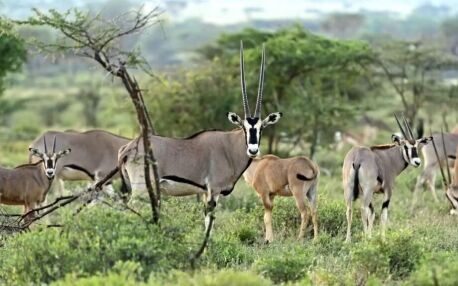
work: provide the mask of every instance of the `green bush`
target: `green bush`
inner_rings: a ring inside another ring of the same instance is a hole
[[[279,283],[298,280],[304,277],[313,262],[313,258],[306,248],[299,244],[293,244],[289,243],[280,248],[270,249],[255,261],[253,267],[255,271],[263,276],[268,278],[275,283]]]
[[[112,286],[143,286],[147,284],[141,281],[141,267],[138,263],[132,262],[125,262],[123,263],[118,263],[114,266],[112,270],[105,274],[98,273],[93,276],[87,277],[80,277],[75,273],[67,274],[64,279],[55,282],[50,285],[55,286],[95,286],[99,285]]]
[[[367,277],[372,274],[380,278],[384,278],[389,275],[396,280],[404,278],[414,271],[417,264],[422,256],[422,247],[413,234],[409,232],[402,231],[390,233],[385,240],[379,237],[358,243],[354,245],[351,254],[357,276]]]
[[[325,203],[321,203],[318,207],[318,211],[320,231],[328,233],[332,236],[336,236],[346,232],[346,216],[345,218],[346,208],[344,203],[342,199],[342,201],[334,201]],[[353,221],[355,222],[355,218]]]
[[[129,213],[116,211],[99,207],[93,207],[81,213],[76,219],[70,215],[64,221],[65,227],[61,229],[50,229],[36,230],[26,233],[8,241],[0,253],[0,259],[2,263],[2,270],[0,274],[0,281],[5,283],[26,284],[43,282],[47,283],[61,278],[70,273],[91,275],[99,272],[104,273],[108,271],[119,261],[136,261],[141,265],[143,277],[147,277],[151,271],[166,271],[187,266],[189,250],[182,236],[162,230],[154,226],[147,227],[141,219]]]
[[[193,274],[177,271],[172,272],[168,275],[153,275],[150,277],[148,285],[155,286],[167,286],[171,285],[190,286],[198,285],[202,286],[257,286],[272,285],[272,282],[253,273],[248,271],[225,270],[211,271],[206,270],[202,272],[197,272]]]
[[[443,253],[436,253],[430,257],[424,260],[418,268],[411,276],[405,285],[416,285],[433,286],[437,285],[446,286],[458,285],[458,263],[456,259],[456,252],[451,252],[449,253],[445,252]]]

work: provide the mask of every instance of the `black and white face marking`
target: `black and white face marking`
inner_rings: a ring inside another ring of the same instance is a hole
[[[405,161],[409,164],[415,167],[419,167],[421,164],[421,159],[420,159],[418,151],[420,146],[424,144],[428,144],[426,143],[432,139],[430,138],[423,138],[416,140],[407,140],[397,135],[392,135],[392,139],[394,143],[402,148],[402,154]]]
[[[56,171],[56,165],[59,158],[66,155],[71,152],[71,149],[64,150],[57,153],[49,153],[51,154],[43,153],[39,152],[38,150],[33,148],[29,148],[29,152],[30,151],[32,155],[36,156],[42,159],[43,167],[44,165],[45,174],[49,179],[53,179],[55,175]]]
[[[230,122],[238,126],[243,129],[245,135],[247,150],[247,155],[251,158],[257,157],[260,153],[260,146],[262,131],[266,126],[271,125],[277,123],[282,116],[282,113],[280,112],[273,113],[269,115],[263,120],[257,117],[248,117],[243,120],[235,113],[229,112],[227,115]]]

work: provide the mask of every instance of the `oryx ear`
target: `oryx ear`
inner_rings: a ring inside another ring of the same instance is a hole
[[[399,136],[395,134],[392,134],[391,138],[393,143],[395,143],[397,145],[401,145],[402,143],[402,137]]]
[[[269,125],[270,125],[274,124],[278,122],[282,116],[282,113],[280,112],[276,112],[268,115],[262,122],[262,126],[263,128]]]
[[[36,156],[42,158],[42,153],[39,152],[38,149],[32,148],[30,146],[29,151],[32,156]]]
[[[57,155],[58,159],[59,158],[68,154],[71,152],[71,149],[65,149],[67,150],[60,151]]]
[[[430,137],[424,137],[420,139],[417,140],[419,144],[426,144],[433,139],[431,135]]]
[[[227,115],[228,118],[231,123],[236,125],[240,127],[242,127],[242,121],[240,117],[235,113],[231,112],[228,112]]]

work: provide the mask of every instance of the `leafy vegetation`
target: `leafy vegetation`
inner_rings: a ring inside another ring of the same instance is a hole
[[[250,99],[256,90],[261,43],[265,42],[268,60],[265,91],[266,109],[280,108],[286,114],[274,132],[264,134],[271,140],[264,140],[262,148],[284,155],[313,154],[322,171],[318,193],[319,237],[313,242],[310,230],[304,241],[296,241],[300,219],[292,198],[277,198],[273,212],[273,224],[276,240],[267,246],[263,240],[263,207],[254,191],[241,181],[230,196],[221,198],[217,208],[215,228],[208,248],[195,268],[191,267],[189,259],[203,237],[203,205],[194,198],[162,198],[160,226],[148,225],[137,215],[110,201],[112,207],[101,203],[86,208],[75,216],[77,204],[63,209],[29,232],[0,238],[0,284],[13,285],[47,284],[56,285],[234,285],[393,285],[456,285],[458,266],[455,259],[458,248],[457,218],[449,216],[445,196],[436,204],[428,193],[421,194],[423,203],[412,212],[408,210],[412,188],[419,171],[408,169],[397,181],[390,209],[390,223],[386,240],[379,236],[377,222],[373,238],[364,237],[358,210],[360,202],[356,202],[353,227],[354,243],[344,244],[345,213],[340,176],[342,160],[348,148],[339,152],[332,145],[334,132],[340,130],[359,131],[358,119],[366,112],[392,126],[391,114],[405,107],[389,80],[381,72],[377,59],[387,60],[395,72],[411,41],[394,42],[382,37],[383,43],[396,45],[399,49],[373,49],[376,42],[353,39],[373,29],[373,23],[384,19],[335,14],[322,24],[328,33],[351,40],[332,39],[313,33],[298,25],[271,31],[248,29],[222,35],[217,40],[199,49],[200,60],[190,67],[160,71],[153,78],[137,73],[139,84],[145,87],[145,99],[159,135],[185,137],[202,129],[229,129],[225,112],[241,110],[238,63],[239,39],[244,40],[247,76]],[[27,161],[27,146],[33,138],[46,129],[73,129],[102,128],[130,137],[138,135],[133,111],[121,86],[98,70],[80,71],[83,64],[77,61],[69,65],[67,74],[33,76],[32,69],[40,67],[40,62],[29,62],[32,68],[11,77],[0,106],[0,163],[11,167]],[[454,71],[444,74],[441,64],[425,67],[412,60],[406,63],[408,75],[396,75],[396,83],[402,83],[405,76],[409,77],[407,95],[420,115],[430,119],[427,124],[438,129],[444,122],[456,122],[456,88],[447,80],[455,76]],[[416,55],[421,58],[433,54],[434,63],[450,59],[440,48],[423,43],[427,52]],[[427,68],[431,74],[422,93],[415,97],[419,68]],[[134,199],[129,206],[148,218],[148,205]],[[391,134],[381,130],[373,143],[388,143]],[[22,35],[35,35],[41,32],[51,40],[54,36],[44,31],[23,29]],[[454,18],[443,24],[446,33],[453,36]],[[77,190],[81,185],[67,183],[68,193]],[[376,196],[374,205],[379,215],[381,198]],[[169,55],[164,61],[177,61],[177,54]],[[157,58],[164,55],[164,45],[160,45]],[[19,208],[7,207],[8,212],[19,212]],[[211,34],[216,38],[220,31],[215,27]],[[394,21],[390,27],[408,25]],[[185,48],[195,53],[196,44]],[[131,47],[137,39],[130,40],[125,45]],[[444,118],[437,118],[438,111],[443,111]],[[61,224],[61,227],[47,227],[48,224]],[[416,18],[407,18],[407,22],[415,23]],[[452,36],[448,45],[455,47]],[[76,61],[70,56],[62,61]],[[339,25],[352,26],[351,31]]]

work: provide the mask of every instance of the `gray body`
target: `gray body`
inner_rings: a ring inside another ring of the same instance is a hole
[[[230,193],[238,179],[249,165],[251,160],[246,154],[246,149],[244,132],[240,129],[228,132],[220,131],[205,131],[197,134],[187,139],[178,139],[156,136],[151,136],[151,141],[153,148],[153,152],[158,164],[158,173],[160,177],[161,191],[171,196],[183,196],[202,193],[206,193],[209,187],[212,191],[212,196],[217,196],[221,193],[226,194]],[[143,159],[144,153],[143,142],[138,137],[122,148],[119,153],[120,169],[127,184],[135,191],[145,192],[146,188],[144,177],[144,163]]]
[[[427,185],[432,194],[434,199],[438,201],[435,189],[435,182],[436,174],[439,169],[439,161],[441,162],[443,166],[453,166],[453,162],[456,157],[455,151],[458,147],[458,134],[452,133],[444,133],[444,141],[442,138],[441,133],[434,133],[432,136],[436,144],[438,150],[439,160],[436,157],[432,144],[428,144],[421,149],[424,162],[424,168],[417,180],[414,192],[414,198],[413,196],[412,206],[415,206],[420,191],[423,185]],[[447,154],[447,159],[444,152],[444,146],[442,142],[444,142]]]
[[[371,148],[363,147],[353,147],[347,154],[344,160],[343,169],[343,183],[345,200],[347,205],[347,235],[346,240],[351,241],[352,202],[360,196],[362,197],[362,216],[364,231],[370,235],[375,217],[374,209],[372,205],[372,198],[374,193],[382,193],[384,196],[381,219],[383,233],[384,233],[388,216],[388,208],[390,200],[394,187],[395,179],[408,165],[403,156],[402,146],[392,145],[375,146]]]
[[[84,132],[68,131],[63,132],[55,131],[48,131],[39,136],[29,147],[43,151],[43,138],[51,138],[55,136],[57,139],[57,149],[71,148],[72,152],[59,160],[56,166],[56,178],[59,182],[60,193],[62,192],[63,185],[62,181],[71,180],[87,180],[92,181],[100,179],[104,177],[117,166],[117,156],[119,148],[128,143],[130,139],[119,136],[106,131],[98,130],[92,130]],[[37,158],[30,157],[29,162],[37,162]]]

